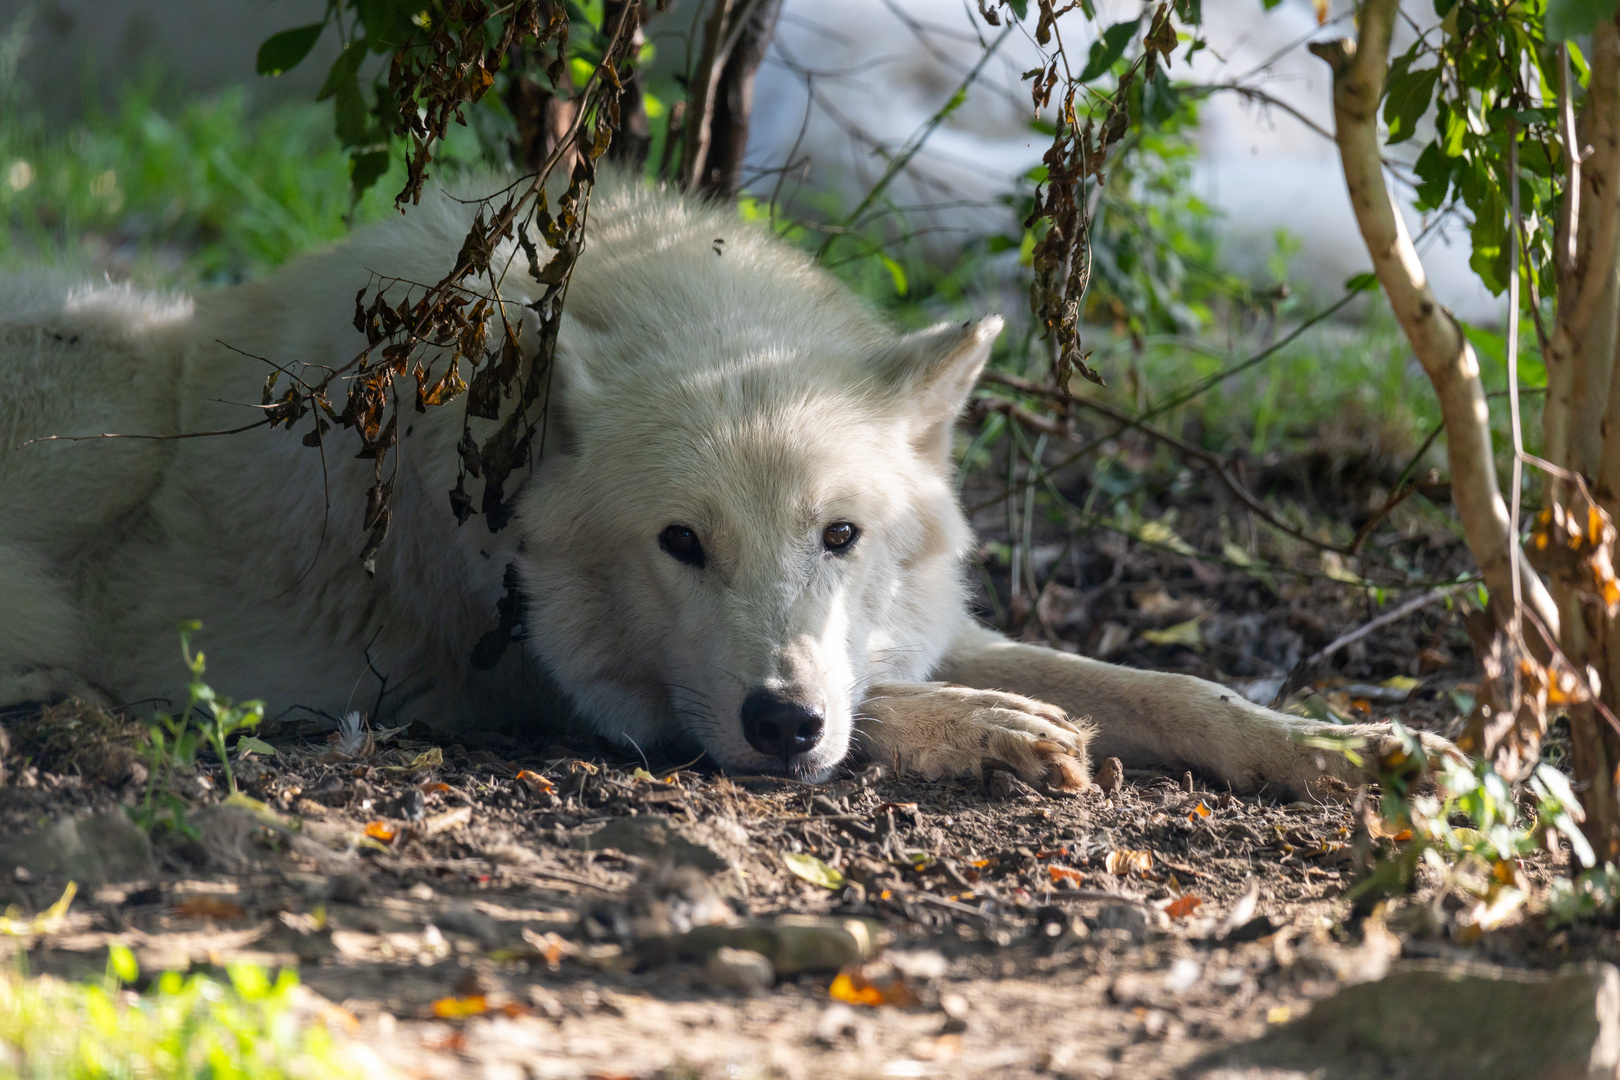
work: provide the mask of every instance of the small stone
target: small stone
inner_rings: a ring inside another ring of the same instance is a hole
[[[419,881],[412,884],[407,891],[407,895],[412,899],[425,902],[434,899],[435,893],[432,887],[426,882]]]
[[[1034,802],[1040,801],[1040,794],[1012,773],[1001,770],[997,770],[991,774],[987,782],[988,796],[1002,802],[1016,800]]]
[[[1122,785],[1124,773],[1122,762],[1116,757],[1108,757],[1099,768],[1094,777],[1094,782],[1104,795],[1113,796],[1118,793]]]
[[[331,774],[303,793],[307,798],[329,807],[341,807],[348,803],[350,795],[349,787],[337,774]]]
[[[382,816],[395,819],[416,822],[423,820],[426,813],[425,795],[418,789],[412,786],[395,798],[379,804],[378,809]]]
[[[1133,941],[1139,943],[1147,939],[1153,929],[1148,912],[1137,904],[1106,904],[1097,911],[1096,920],[1099,930],[1117,930],[1126,932]]]
[[[1304,1019],[1278,1027],[1261,1039],[1202,1062],[1201,1066],[1295,1066],[1314,1073],[1325,1060],[1334,1062],[1334,1075],[1406,1077],[1421,1076],[1490,1077],[1502,1080],[1620,1077],[1620,969],[1605,963],[1590,963],[1547,974],[1484,966],[1417,962],[1399,966],[1381,980],[1351,986],[1316,1004]],[[1211,1076],[1225,1073],[1193,1070],[1193,1075]]]
[[[712,954],[705,967],[704,979],[710,986],[750,996],[761,994],[770,989],[775,980],[775,968],[767,957],[752,950],[721,947]]]
[[[614,849],[633,856],[693,866],[706,872],[714,873],[729,869],[732,864],[727,849],[734,847],[720,837],[717,829],[678,823],[663,815],[646,814],[633,817],[616,818],[597,830],[577,838],[574,846],[589,851]]]
[[[704,960],[721,946],[754,951],[768,957],[777,973],[785,976],[802,972],[832,972],[873,958],[887,942],[879,927],[862,919],[831,917],[785,915],[728,926],[724,925],[699,926],[686,933],[653,938],[638,943],[637,950],[642,964],[655,964],[672,959]]]
[[[438,914],[434,922],[443,930],[473,938],[487,947],[500,943],[501,938],[500,930],[492,917],[465,903],[455,903],[446,906]]]
[[[15,840],[0,857],[0,867],[8,870],[15,880],[25,880],[16,874],[19,869],[34,878],[59,877],[72,879],[82,886],[154,877],[156,873],[147,836],[121,810],[80,820],[68,817]]]

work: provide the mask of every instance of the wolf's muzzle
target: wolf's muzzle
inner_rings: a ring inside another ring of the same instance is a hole
[[[814,749],[822,738],[824,723],[821,709],[787,699],[772,691],[761,688],[749,692],[741,707],[740,716],[744,735],[749,744],[761,753],[781,759],[786,767],[791,767],[793,759]]]

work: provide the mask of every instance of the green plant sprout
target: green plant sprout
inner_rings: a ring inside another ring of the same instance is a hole
[[[1409,891],[1420,863],[1440,876],[1439,895],[1458,894],[1467,901],[1458,916],[1460,937],[1467,939],[1500,925],[1529,899],[1529,887],[1518,861],[1540,849],[1553,850],[1562,838],[1589,878],[1597,859],[1579,825],[1584,813],[1567,777],[1549,763],[1539,764],[1525,785],[1535,804],[1527,813],[1508,782],[1485,761],[1431,760],[1418,739],[1396,720],[1391,722],[1400,746],[1377,760],[1383,796],[1376,813],[1365,818],[1371,840],[1393,840],[1394,851],[1373,861],[1370,871],[1346,893],[1346,900],[1360,904]],[[1584,896],[1593,910],[1615,896],[1618,880],[1611,867],[1603,881],[1555,887],[1548,908],[1556,921],[1561,910],[1579,911]],[[1350,756],[1355,748],[1334,746]],[[1432,775],[1433,787],[1422,781]]]
[[[20,971],[0,972],[0,1077],[78,1080],[109,1077],[143,1077],[166,1080],[205,1076],[223,1080],[286,1080],[361,1076],[358,1058],[320,1022],[308,1022],[297,1014],[295,995],[300,980],[287,968],[274,975],[252,964],[230,963],[225,980],[170,971],[157,976],[144,994],[129,989],[140,977],[139,965],[128,946],[112,943],[103,979],[81,983],[46,977],[30,978]]]
[[[202,624],[191,620],[180,627],[182,656],[191,673],[186,708],[177,714],[157,713],[150,728],[148,743],[144,749],[149,771],[145,796],[140,806],[130,810],[133,821],[149,833],[166,826],[186,835],[196,835],[183,816],[189,804],[172,788],[176,773],[193,765],[202,744],[210,745],[221,762],[228,794],[233,795],[238,791],[227,744],[232,735],[258,725],[264,719],[263,701],[251,700],[237,704],[217,694],[202,678],[206,669],[204,653],[191,649],[191,636]]]

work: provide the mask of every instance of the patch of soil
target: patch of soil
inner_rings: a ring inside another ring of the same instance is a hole
[[[183,778],[194,836],[165,835],[153,847],[108,824],[142,793],[138,725],[82,706],[10,715],[0,822],[15,871],[0,865],[0,902],[42,912],[75,874],[82,890],[65,923],[48,933],[0,940],[35,971],[99,977],[112,941],[132,947],[146,972],[219,966],[238,958],[298,967],[324,1021],[368,1049],[376,1075],[515,1077],[1166,1077],[1267,1032],[1347,984],[1378,977],[1396,956],[1474,958],[1530,968],[1620,954],[1612,928],[1548,931],[1533,914],[1468,944],[1450,939],[1437,880],[1424,876],[1414,896],[1367,914],[1344,899],[1365,864],[1357,808],[1232,795],[1195,776],[1128,771],[1078,797],[1046,797],[1003,773],[978,781],[929,782],[865,767],[818,786],[630,760],[598,744],[527,744],[494,734],[448,739],[420,728],[377,732],[374,745],[342,755],[321,721],[285,720],[257,733],[278,751],[237,765],[247,802],[223,799],[218,769]],[[1467,555],[1442,518],[1413,499],[1398,509],[1361,559],[1334,562],[1251,524],[1229,498],[1185,474],[1160,481],[1140,462],[1120,498],[1136,524],[1069,534],[1046,515],[1027,529],[999,507],[982,511],[984,612],[1022,636],[1132,664],[1192,671],[1267,701],[1301,660],[1379,613],[1367,581],[1397,595],[1465,572]],[[1437,602],[1341,650],[1304,675],[1301,707],[1448,731],[1475,674],[1458,614]],[[64,819],[76,818],[75,850],[119,853],[144,872],[98,875],[96,860],[69,862],[58,839]],[[1526,861],[1533,883],[1563,872],[1562,855]],[[1058,474],[1067,496],[1084,506],[1091,474]],[[1370,510],[1320,528],[1347,538]],[[769,953],[772,970],[719,944]],[[1375,507],[1385,496],[1368,490],[1344,502]],[[970,506],[995,492],[977,481],[965,495]],[[1035,573],[1012,588],[1014,561]]]

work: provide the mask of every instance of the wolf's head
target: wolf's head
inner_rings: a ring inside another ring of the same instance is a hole
[[[717,300],[688,282],[669,281],[660,305],[629,287],[595,319],[590,305],[565,328],[556,369],[546,455],[520,506],[530,645],[600,732],[624,742],[696,745],[722,767],[744,771],[786,770],[808,778],[821,776],[846,757],[864,690],[875,682],[920,679],[936,663],[964,618],[960,563],[971,537],[957,502],[950,451],[952,427],[988,356],[1002,320],[947,325],[896,338],[819,277],[809,282],[821,295],[785,303],[723,291]]]

